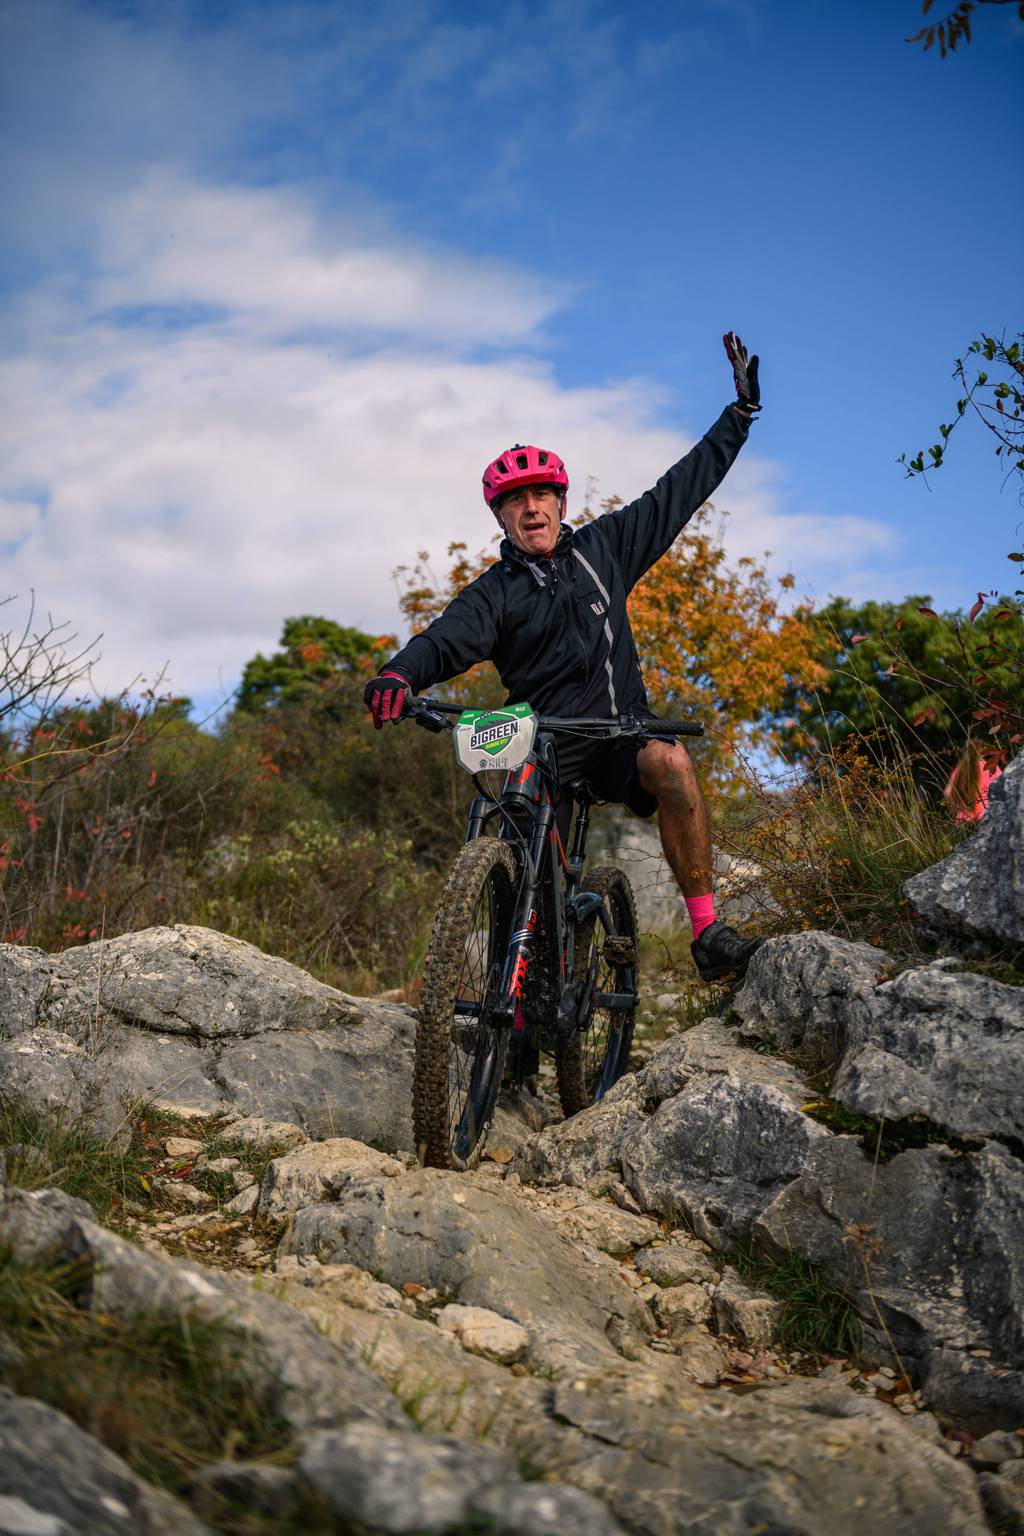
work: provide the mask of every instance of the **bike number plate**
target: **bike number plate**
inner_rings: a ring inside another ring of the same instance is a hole
[[[465,710],[460,717],[453,733],[455,754],[458,762],[467,772],[474,774],[486,769],[509,771],[522,765],[531,753],[536,735],[536,718],[529,704],[516,704],[494,710]]]

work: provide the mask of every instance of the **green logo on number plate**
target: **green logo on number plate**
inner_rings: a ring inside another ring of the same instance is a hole
[[[458,724],[473,726],[469,742],[470,751],[481,751],[489,756],[496,756],[507,748],[520,731],[522,721],[533,713],[530,705],[523,704],[492,711],[466,710],[460,717]]]

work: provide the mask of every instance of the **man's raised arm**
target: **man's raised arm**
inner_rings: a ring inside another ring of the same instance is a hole
[[[734,371],[737,401],[729,405],[704,437],[659,479],[656,485],[635,501],[600,520],[599,525],[619,563],[628,591],[669,548],[696,510],[713,494],[733,463],[748,436],[751,418],[761,409],[757,356],[749,357],[740,339],[730,332],[722,339]]]

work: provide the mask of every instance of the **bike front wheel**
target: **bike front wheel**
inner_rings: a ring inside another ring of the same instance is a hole
[[[627,1069],[633,1035],[638,984],[638,941],[635,905],[629,880],[621,870],[605,866],[587,873],[581,888],[600,894],[616,934],[610,936],[596,913],[576,929],[574,944],[574,977],[587,982],[589,989],[582,1006],[579,1032],[572,1041],[556,1049],[555,1056],[559,1098],[566,1117],[598,1102]]]
[[[417,1026],[413,1090],[414,1137],[420,1161],[431,1166],[465,1170],[478,1164],[500,1089],[509,1031],[493,1022],[513,920],[518,872],[514,855],[507,845],[493,838],[481,838],[467,844],[458,855],[442,895],[424,963],[420,1018]]]

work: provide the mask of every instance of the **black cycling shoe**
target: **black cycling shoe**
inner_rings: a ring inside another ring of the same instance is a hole
[[[740,978],[745,972],[750,958],[764,942],[764,938],[746,938],[722,921],[716,921],[702,931],[697,939],[691,943],[691,953],[702,981],[711,981],[734,975]]]

